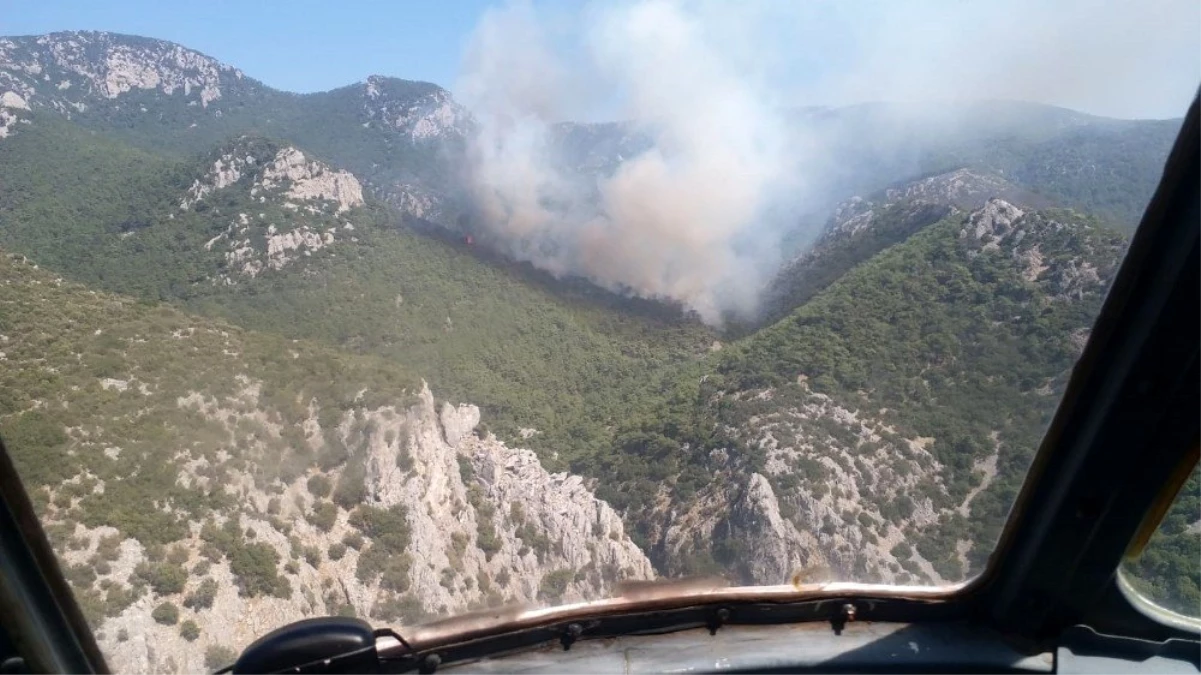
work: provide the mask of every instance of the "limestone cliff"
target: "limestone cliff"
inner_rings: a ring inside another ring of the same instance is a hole
[[[470,405],[437,404],[428,387],[422,387],[413,406],[350,410],[342,415],[334,434],[361,447],[365,472],[363,505],[379,509],[402,507],[409,531],[407,589],[399,593],[379,579],[364,581],[357,570],[371,540],[358,550],[340,544],[356,533],[351,514],[340,509],[328,530],[312,523],[319,501],[305,484],[321,472],[311,471],[274,490],[262,489],[247,472],[231,472],[226,479],[240,493],[239,525],[274,550],[285,565],[286,598],[263,594],[249,597],[240,588],[229,559],[207,560],[200,522],[192,524],[190,536],[178,547],[187,554],[188,581],[180,593],[145,592],[122,612],[102,622],[97,633],[111,667],[120,672],[195,672],[204,669],[204,648],[216,644],[238,649],[275,627],[301,618],[350,611],[379,625],[396,625],[502,603],[569,602],[606,596],[620,579],[653,579],[651,562],[629,538],[617,513],[588,490],[579,476],[547,473],[532,451],[508,447],[491,436],[478,437],[479,409]],[[236,397],[224,399],[196,395],[180,398],[178,406],[235,429],[259,421],[271,435],[282,432],[263,413],[258,384],[248,381]],[[123,539],[95,582],[97,588],[137,585],[139,565],[148,562],[148,550],[134,539]],[[116,529],[75,526],[75,548],[61,552],[68,566],[94,560],[104,538],[116,536]],[[177,626],[156,622],[152,611],[165,601],[182,608],[180,620],[196,622],[200,637],[189,642]],[[190,598],[208,579],[217,583],[210,607],[189,607]],[[181,466],[181,481],[196,483],[210,480],[201,462]],[[303,426],[312,440],[322,435],[316,414]],[[335,560],[330,547],[344,549]]]
[[[190,105],[206,108],[223,96],[225,88],[244,77],[241,71],[194,51],[172,43],[94,31],[72,31],[27,38],[0,38],[0,89],[10,89],[34,104],[69,115],[86,111],[92,98],[113,99],[130,92],[149,92],[166,96],[179,95]]]

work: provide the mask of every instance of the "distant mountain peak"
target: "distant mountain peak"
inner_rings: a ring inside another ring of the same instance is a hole
[[[243,80],[242,71],[203,54],[171,42],[106,32],[71,31],[28,37],[0,38],[0,91],[12,91],[36,107],[48,107],[68,115],[85,111],[98,100],[114,100],[132,92],[153,92],[167,97],[182,96],[191,105],[207,108],[224,95],[229,83]]]
[[[452,136],[464,137],[471,122],[471,115],[454,100],[450,92],[432,83],[413,81],[373,74],[362,84],[364,98],[363,109],[369,119],[396,129],[416,142]]]
[[[1047,206],[1048,200],[1014,185],[1000,175],[966,168],[960,168],[915,179],[882,190],[867,197],[855,196],[838,204],[820,237],[813,248],[819,249],[837,239],[859,235],[864,229],[872,226],[882,213],[902,205],[918,205],[935,206],[970,211],[981,207],[993,198],[1001,198],[1016,203],[1036,208]]]
[[[1079,301],[1087,296],[1103,294],[1120,260],[1126,239],[1111,230],[1097,226],[1093,220],[1074,211],[1066,210],[1035,211],[1021,208],[1003,199],[993,198],[966,216],[961,225],[958,238],[967,249],[969,258],[990,255],[1006,256],[1013,260],[1023,280],[1041,287],[1050,301]]]
[[[956,212],[968,214],[990,232],[1020,218],[1026,210],[1042,208],[1051,205],[1045,198],[1015,185],[997,174],[966,168],[959,168],[899,183],[867,196],[854,196],[838,204],[821,234],[810,248],[783,266],[779,273],[768,285],[764,314],[768,322],[777,319],[804,302],[856,264]]]

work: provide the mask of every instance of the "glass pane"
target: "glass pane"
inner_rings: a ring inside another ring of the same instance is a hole
[[[1182,488],[1145,548],[1134,558],[1123,563],[1122,572],[1129,583],[1138,593],[1161,607],[1187,616],[1201,617],[1201,467],[1195,467],[1189,479]]]
[[[44,3],[4,12],[0,42],[0,427],[112,668],[122,672],[192,672],[218,665],[272,627],[312,615],[351,614],[395,628],[502,604],[549,605],[609,597],[625,582],[704,575],[747,586],[846,582],[952,586],[982,572],[1158,177],[1201,74],[1197,3],[827,2],[695,3],[599,2],[314,4],[301,13],[196,2],[157,12],[139,3]],[[65,26],[112,27],[120,33],[58,32]]]

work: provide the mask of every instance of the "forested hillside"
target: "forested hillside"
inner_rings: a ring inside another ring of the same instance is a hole
[[[818,135],[825,151],[840,158],[827,179],[840,199],[849,194],[868,195],[902,178],[943,173],[962,168],[1000,176],[1024,190],[1042,195],[1048,202],[1085,210],[1124,230],[1133,231],[1159,179],[1163,163],[1180,126],[1180,120],[1118,120],[1092,116],[1051,106],[1011,101],[986,101],[967,104],[935,106],[909,106],[898,104],[872,104],[811,111],[797,121],[802,133]]]
[[[472,251],[460,241],[426,237],[398,223],[396,213],[371,200],[341,212],[327,204],[319,214],[290,208],[284,194],[256,191],[256,174],[249,169],[237,180],[181,208],[194,181],[211,181],[214,162],[254,156],[262,167],[288,145],[247,136],[185,161],[174,161],[132,149],[45,115],[33,114],[30,127],[0,145],[0,181],[17,188],[0,197],[0,211],[8,225],[0,231],[0,243],[70,277],[106,290],[175,303],[258,330],[325,341],[353,352],[387,356],[432,380],[444,395],[480,404],[492,429],[511,439],[523,428],[538,431],[524,442],[563,457],[604,451],[610,439],[609,427],[643,396],[652,395],[655,379],[669,368],[705,354],[717,336],[671,307],[620,299],[581,283],[562,282],[519,265]],[[266,253],[269,238],[276,238],[283,264],[252,276],[241,271],[250,259],[235,258],[227,232],[245,220],[256,233],[241,248]],[[283,251],[282,235],[302,231],[331,233],[331,242]]]
[[[1201,611],[1201,467],[1195,467],[1178,494],[1170,509],[1146,546],[1135,559],[1127,561],[1123,568],[1127,578],[1136,590],[1157,604],[1187,616],[1197,617]]]
[[[1125,237],[1084,216],[1064,211],[1027,212],[996,198],[968,215],[958,210],[853,269],[776,324],[723,348],[703,371],[683,373],[673,405],[651,411],[618,440],[621,453],[599,459],[601,468],[578,466],[578,471],[619,476],[643,489],[601,489],[600,495],[632,509],[643,537],[658,533],[655,486],[665,483],[685,502],[717,475],[737,483],[751,472],[764,473],[774,485],[781,512],[790,512],[798,530],[843,536],[866,528],[881,539],[895,527],[942,579],[961,579],[980,570],[1003,523],[1124,250]],[[835,520],[812,522],[803,502],[819,495],[835,506]],[[888,484],[882,473],[913,478],[888,498],[867,486],[877,481]],[[853,556],[838,573],[862,578]],[[923,523],[910,521],[915,509],[928,515]],[[883,568],[871,574],[892,578]]]
[[[478,408],[436,401],[421,379],[386,358],[348,355],[322,345],[252,331],[218,320],[190,316],[168,306],[92,291],[47,272],[15,254],[0,255],[0,429],[84,612],[108,654],[122,670],[189,672],[228,664],[205,663],[207,652],[230,654],[285,618],[335,614],[361,616],[377,622],[412,624],[432,616],[513,602],[578,600],[606,595],[618,580],[653,577],[649,561],[625,535],[620,517],[571,476],[546,472],[532,452],[507,447],[478,425]]]

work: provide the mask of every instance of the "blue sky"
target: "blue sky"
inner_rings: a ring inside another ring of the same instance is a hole
[[[875,100],[936,101],[957,98],[1012,98],[1056,104],[1092,113],[1122,117],[1173,117],[1181,114],[1201,81],[1201,4],[1193,0],[1157,0],[1107,3],[1100,0],[967,0],[763,0],[743,3],[720,0],[681,0],[714,41],[714,51],[737,71],[762,80],[758,89],[789,105],[836,105]],[[327,90],[380,74],[431,81],[456,90],[464,51],[487,9],[506,5],[496,0],[293,1],[239,0],[0,0],[0,35],[36,34],[69,29],[107,30],[172,40],[217,58],[276,88],[299,92]],[[583,0],[533,0],[534,11],[557,62],[572,64],[588,58],[589,4]],[[591,4],[593,10],[616,4],[607,0]],[[588,97],[610,102],[605,93]]]
[[[463,46],[484,8],[491,4],[485,0],[411,0],[384,2],[294,0],[287,3],[247,0],[0,0],[0,35],[38,34],[67,29],[105,30],[171,40],[231,64],[274,87],[299,92],[326,90],[359,81],[374,73],[431,81],[447,87],[454,83]]]

